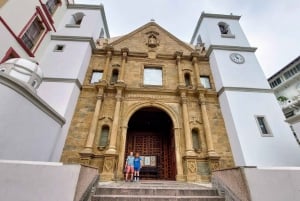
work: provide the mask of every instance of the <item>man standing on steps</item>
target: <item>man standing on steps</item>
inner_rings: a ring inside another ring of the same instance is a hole
[[[133,152],[130,152],[130,155],[127,157],[125,165],[126,173],[125,179],[126,183],[128,180],[128,174],[130,174],[130,179],[131,183],[133,181],[134,165],[134,159]]]

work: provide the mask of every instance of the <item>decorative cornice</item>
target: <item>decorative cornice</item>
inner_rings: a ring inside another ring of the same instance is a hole
[[[231,15],[218,14],[214,14],[206,13],[202,12],[200,17],[199,18],[199,19],[195,28],[192,38],[190,42],[190,44],[193,44],[194,41],[198,32],[198,30],[204,18],[211,18],[224,19],[228,19],[239,20],[241,16]]]
[[[93,38],[91,37],[74,36],[69,36],[55,35],[51,35],[51,40],[68,41],[86,42],[89,42],[92,48],[92,49],[96,49],[96,46]]]
[[[209,56],[213,50],[223,50],[234,51],[251,52],[255,52],[257,48],[251,47],[234,46],[220,45],[210,45],[206,53],[206,56]]]
[[[10,88],[25,98],[34,105],[36,106],[42,111],[62,126],[65,124],[65,119],[57,112],[42,99],[30,89],[29,90],[28,86],[18,80],[3,73],[0,73],[0,83]]]
[[[44,77],[43,80],[45,82],[56,82],[71,83],[75,83],[78,88],[81,89],[82,85],[78,79],[64,78],[58,78]]]
[[[223,92],[228,91],[232,91],[245,92],[249,92],[264,93],[272,93],[272,94],[274,93],[272,89],[267,89],[257,88],[253,88],[237,87],[223,87],[217,92],[219,97]]]

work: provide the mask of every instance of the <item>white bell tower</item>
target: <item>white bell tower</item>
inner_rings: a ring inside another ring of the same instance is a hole
[[[191,43],[197,45],[197,38],[201,38],[209,58],[211,68],[222,111],[236,166],[300,166],[300,149],[287,123],[276,99],[259,64],[255,55],[256,48],[251,47],[239,23],[240,16],[230,15],[223,15],[202,13],[200,17],[192,38]]]

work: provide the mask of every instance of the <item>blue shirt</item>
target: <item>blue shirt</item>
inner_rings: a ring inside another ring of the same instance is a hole
[[[142,161],[141,157],[135,157],[134,160],[134,167],[139,168],[141,165],[141,159]]]
[[[126,162],[127,160],[127,165],[130,166],[134,166],[134,156],[128,156]]]

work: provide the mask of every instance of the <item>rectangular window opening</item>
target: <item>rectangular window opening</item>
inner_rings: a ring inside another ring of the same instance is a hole
[[[144,70],[144,79],[143,84],[146,85],[150,85],[161,86],[163,85],[162,72],[162,68],[160,67],[145,67]]]
[[[209,89],[211,88],[209,76],[200,76],[200,81],[204,88]]]
[[[273,136],[270,129],[268,125],[265,117],[263,116],[256,116],[256,120],[261,134],[263,136]]]
[[[45,28],[42,22],[37,16],[32,23],[28,28],[21,38],[25,45],[28,49],[32,50],[35,45],[39,40],[42,35],[43,31],[44,33]]]
[[[103,73],[102,71],[93,71],[92,76],[90,83],[93,84],[98,82],[102,79]]]
[[[64,51],[65,45],[56,45],[54,49],[54,51],[60,52]]]

